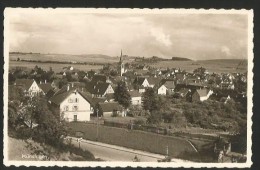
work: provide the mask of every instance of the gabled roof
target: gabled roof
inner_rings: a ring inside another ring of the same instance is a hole
[[[166,81],[163,85],[168,89],[174,89],[175,87],[175,82],[172,80],[168,80],[170,81]]]
[[[148,78],[142,77],[136,77],[135,82],[137,85],[141,86],[145,80],[146,79]]]
[[[135,91],[129,91],[130,96],[133,97],[141,97],[142,96],[138,91],[134,90]]]
[[[51,84],[49,83],[44,84],[46,83],[42,84],[37,85],[42,89],[45,94],[47,94],[52,88]]]
[[[196,90],[200,97],[202,97],[207,96],[208,92],[208,90],[206,89],[200,89]]]
[[[63,86],[60,90],[55,93],[50,99],[51,102],[57,104],[55,105],[60,105],[70,94],[76,90],[76,88],[74,88],[70,87],[69,91],[67,91],[67,86]]]
[[[105,93],[110,84],[108,83],[98,82],[96,83],[87,83],[86,86],[87,91],[91,93],[91,94],[95,94],[102,95]]]
[[[102,111],[105,112],[113,112],[114,110],[118,110],[118,109],[120,106],[118,102],[111,102],[109,103],[99,103],[99,105]]]
[[[102,102],[102,103],[107,99],[103,98],[98,98],[92,97],[92,95],[90,93],[86,92],[80,92],[84,98],[88,101],[90,101],[88,102],[92,105],[91,106],[95,107],[98,103]]]
[[[15,84],[15,85],[20,86],[22,86],[25,90],[29,90],[29,89],[33,83],[34,81],[34,79],[16,79]]]
[[[160,78],[149,77],[148,79],[147,77],[147,81],[148,81],[150,85],[158,85],[161,80]]]

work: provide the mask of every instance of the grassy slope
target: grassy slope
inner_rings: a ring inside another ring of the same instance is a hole
[[[74,153],[71,154],[67,152],[61,153],[52,147],[46,145],[42,145],[38,143],[31,140],[20,140],[15,138],[9,137],[8,138],[8,158],[9,160],[30,161],[48,160],[55,161],[82,161],[93,160],[93,158],[86,159],[81,156],[73,154]],[[26,156],[30,154],[30,157]]]

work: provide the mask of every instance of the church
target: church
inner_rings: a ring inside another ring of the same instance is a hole
[[[123,57],[122,50],[121,51],[120,60],[118,66],[121,78],[123,74],[126,73],[127,70],[125,69],[125,65],[123,61]]]

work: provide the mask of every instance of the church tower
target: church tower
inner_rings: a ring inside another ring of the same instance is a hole
[[[122,49],[121,51],[121,54],[119,63],[120,69],[120,76],[124,75],[122,74],[125,73],[125,69],[122,57],[123,57],[122,53]]]

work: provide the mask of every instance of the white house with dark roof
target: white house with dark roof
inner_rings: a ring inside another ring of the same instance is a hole
[[[63,119],[68,122],[75,121],[90,121],[90,115],[93,111],[89,99],[84,95],[82,93],[78,88],[67,85],[62,88],[58,91],[51,97],[49,101],[54,107],[58,107],[60,111],[61,117]]]
[[[197,89],[192,95],[192,101],[204,101],[208,99],[213,93],[213,92],[212,90],[204,89]]]
[[[173,94],[175,88],[175,84],[173,80],[163,80],[161,84],[157,90],[157,93],[161,95],[166,95]]]
[[[14,84],[15,86],[19,86],[23,88],[25,93],[30,96],[37,95],[41,93],[43,93],[43,91],[38,85],[34,79],[16,79],[16,80]]]
[[[112,94],[114,93],[114,89],[112,87],[110,83],[96,82],[98,83],[87,83],[86,86],[86,90],[94,97],[105,97],[106,94]]]

